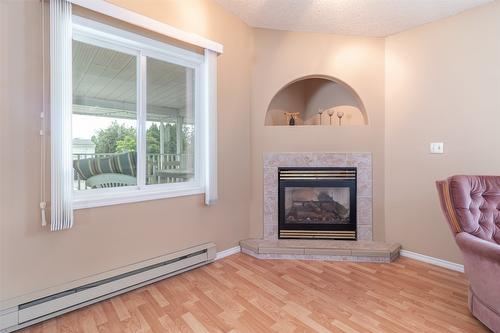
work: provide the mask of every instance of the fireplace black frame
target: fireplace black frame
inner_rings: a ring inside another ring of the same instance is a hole
[[[278,239],[324,239],[347,240],[357,240],[357,168],[353,167],[280,167],[278,170]],[[294,223],[292,224],[285,222],[285,191],[286,187],[336,187],[349,188],[350,199],[349,224]],[[290,178],[290,172],[303,173],[300,177]],[[298,231],[305,231],[306,235]],[[331,176],[320,176],[329,174]],[[314,177],[314,172],[318,173]]]

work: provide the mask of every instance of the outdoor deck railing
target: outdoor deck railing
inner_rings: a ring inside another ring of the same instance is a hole
[[[172,183],[186,181],[183,179],[172,177],[163,177],[158,175],[158,171],[181,169],[186,169],[190,166],[188,154],[170,154],[148,153],[146,156],[146,184]],[[73,156],[73,160],[78,160],[92,158],[103,158],[117,155],[114,153],[75,153]],[[80,190],[87,188],[85,180],[81,179],[77,172],[74,172],[74,189]]]

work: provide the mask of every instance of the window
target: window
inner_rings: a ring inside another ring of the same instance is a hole
[[[83,42],[73,39],[72,46],[73,59],[72,64],[73,68],[72,123],[72,147],[74,175],[75,177],[74,190],[78,191],[92,189],[115,187],[127,185],[137,185],[136,177],[137,161],[137,79],[137,56]]]
[[[146,184],[159,184],[180,182],[192,180],[194,175],[195,145],[194,146],[195,132],[194,96],[193,89],[195,82],[194,69],[147,57],[147,86],[146,90],[148,110],[146,120],[146,151],[147,155]]]
[[[206,151],[201,139],[206,129],[202,121],[201,97],[204,88],[203,73],[204,55],[182,49],[93,21],[73,16],[72,53],[72,101],[71,124],[72,128],[73,202],[75,208],[80,208],[200,193],[205,191],[206,166],[203,162]]]
[[[73,209],[84,208],[204,193],[206,205],[217,202],[217,57],[224,50],[222,45],[194,34],[188,33],[104,1],[80,0],[50,0],[50,161],[51,165],[50,228],[54,231],[72,228],[74,222]],[[200,54],[91,20],[72,15],[72,3],[141,28],[202,48],[204,52]],[[43,226],[45,219],[46,197],[42,195],[40,206]],[[42,145],[42,157],[46,153]]]

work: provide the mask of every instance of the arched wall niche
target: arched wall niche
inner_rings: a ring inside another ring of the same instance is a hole
[[[265,122],[265,126],[289,126],[290,114],[294,114],[299,116],[294,118],[296,125],[310,125],[341,126],[362,126],[368,124],[368,117],[362,100],[353,88],[339,79],[323,75],[311,75],[296,79],[287,84],[277,92],[271,100],[266,113]],[[338,115],[343,115],[340,121]],[[319,114],[320,110],[323,110],[323,114]]]

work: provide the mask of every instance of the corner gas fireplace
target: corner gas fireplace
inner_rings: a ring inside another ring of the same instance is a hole
[[[279,239],[324,239],[357,240],[356,221],[356,204],[357,168],[321,167],[316,168],[306,167],[297,168],[278,168],[279,189],[278,196],[278,212],[279,226],[278,235]]]

